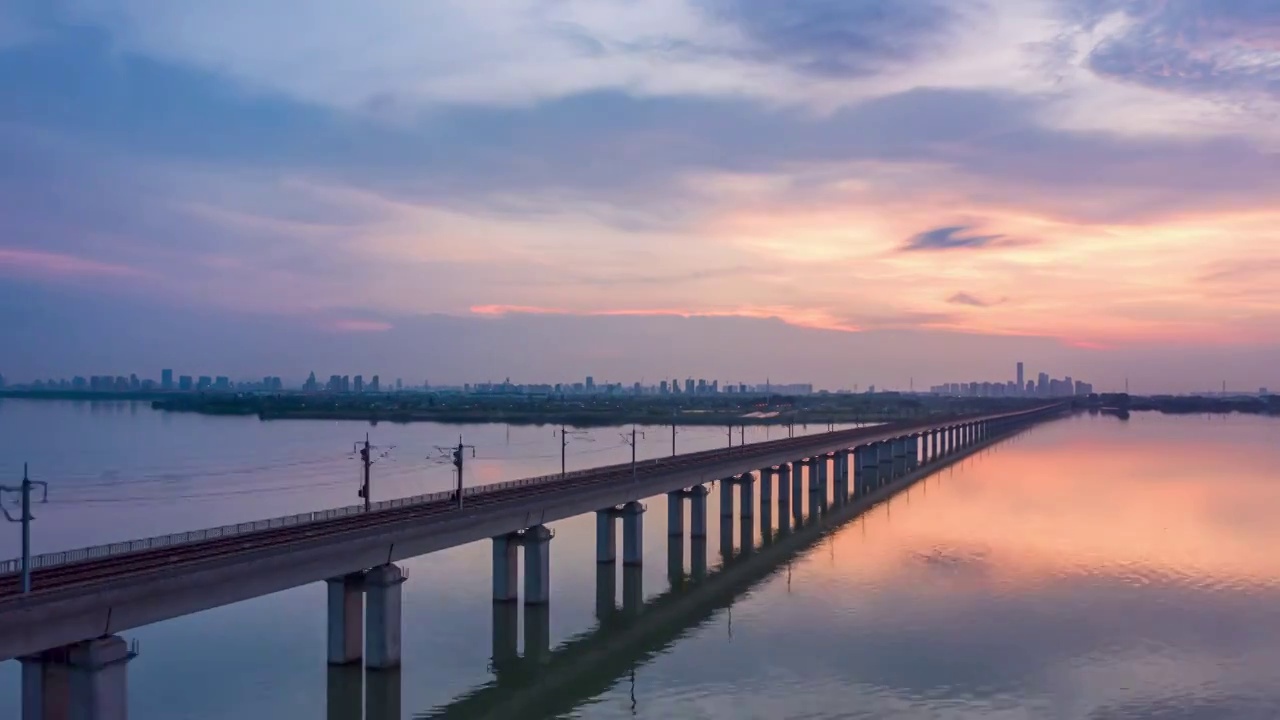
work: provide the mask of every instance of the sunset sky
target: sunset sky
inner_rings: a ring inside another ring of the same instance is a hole
[[[8,327],[0,372],[17,380],[47,375],[179,371],[250,376],[377,372],[417,382],[544,381],[702,376],[737,381],[811,381],[831,389],[1011,378],[1013,363],[1141,392],[1280,386],[1280,1],[1272,0],[412,0],[0,0],[0,327]]]

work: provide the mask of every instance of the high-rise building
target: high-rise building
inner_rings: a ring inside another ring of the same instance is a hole
[[[691,395],[695,393],[695,383],[694,379],[690,378],[685,381],[685,393]]]
[[[1025,386],[1024,363],[1020,361],[1016,364],[1016,376],[1017,387],[1021,388]]]
[[[1036,386],[1036,390],[1034,394],[1044,397],[1049,396],[1050,390],[1050,379],[1047,373],[1042,372],[1038,374],[1038,380]]]
[[[189,375],[183,375],[178,378],[179,391],[188,392],[193,390],[194,386],[193,377]]]
[[[161,389],[166,390],[173,390],[173,369],[163,369],[162,372]]]
[[[196,388],[199,391],[204,391],[212,388],[213,380],[211,376],[199,376],[197,381]]]
[[[365,388],[364,387],[364,379],[362,375],[356,375],[354,378],[354,392],[359,393],[363,393]]]
[[[585,381],[585,388],[586,392],[591,393],[595,391],[595,382],[593,376],[586,376]]]
[[[373,393],[380,392],[380,379],[379,375],[374,375],[371,379],[369,386],[369,391]]]

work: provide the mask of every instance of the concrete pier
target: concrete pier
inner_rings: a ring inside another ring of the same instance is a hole
[[[894,454],[894,442],[891,440],[877,442],[879,463],[878,464],[877,486],[881,486],[893,476]]]
[[[682,535],[673,535],[668,537],[667,568],[668,585],[673,589],[682,587],[684,583],[684,539]]]
[[[809,489],[811,494],[818,493],[825,494],[828,482],[828,477],[830,461],[829,456],[823,455],[813,459],[811,467],[813,471],[810,477],[810,484]]]
[[[865,444],[857,447],[855,453],[855,457],[857,461],[857,492],[860,497],[867,494],[875,488],[879,465],[878,450],[876,444]]]
[[[520,542],[519,536],[511,534],[492,538],[492,545],[493,601],[498,602],[515,602],[518,598],[518,553]]]
[[[765,468],[760,471],[760,478],[761,482],[760,491],[760,505],[762,513],[766,507],[771,507],[773,503],[774,487],[774,482],[777,472],[774,468]]]
[[[128,676],[125,668],[135,655],[119,635],[104,637],[22,658],[22,720],[125,720],[129,716],[128,699]]]
[[[596,511],[597,537],[597,563],[613,563],[616,559],[616,533],[615,518],[618,512],[614,507]]]
[[[778,466],[777,477],[777,501],[780,517],[787,514],[787,509],[790,505],[790,487],[792,472],[791,464],[785,463]]]
[[[684,533],[684,500],[685,494],[684,489],[667,493],[668,511],[668,535],[674,537],[683,537]]]
[[[754,516],[754,502],[755,480],[753,474],[748,473],[741,476],[738,482],[739,488],[739,514],[746,526],[751,524],[746,521]]]
[[[692,538],[690,542],[690,576],[696,580],[700,580],[705,578],[707,574],[707,554],[708,550],[705,536]]]
[[[803,510],[803,489],[805,469],[807,466],[812,473],[812,468],[808,465],[808,461],[801,461],[793,463],[793,470],[791,480],[791,503],[796,516],[799,517]]]
[[[734,516],[733,509],[733,494],[735,482],[733,478],[727,478],[720,481],[720,514],[722,521],[726,518],[731,520]]]
[[[550,544],[553,534],[547,526],[539,525],[527,529],[522,537],[525,551],[524,574],[525,595],[524,600],[525,605],[541,605],[549,602],[550,586]]]
[[[762,501],[759,516],[759,529],[762,543],[766,544],[772,541],[773,508],[772,503],[766,503]]]
[[[37,656],[22,658],[22,720],[125,720],[127,716],[127,664],[134,656],[122,637],[112,635],[44,652]]]
[[[401,659],[401,640],[402,586],[405,581],[402,571],[397,565],[387,564],[371,569],[365,574],[366,610],[365,622],[367,631],[365,664],[367,669],[381,670],[398,667]]]
[[[642,565],[643,560],[643,515],[646,509],[642,504],[636,501],[631,501],[622,507],[623,537],[623,565],[636,566]]]
[[[697,485],[690,489],[689,493],[690,501],[690,538],[707,538],[707,497],[709,490],[703,485]]]
[[[732,517],[721,521],[720,528],[720,553],[722,562],[727,562],[732,559],[734,554],[733,541],[733,533],[734,527]]]
[[[625,616],[630,617],[638,616],[642,612],[644,605],[643,578],[643,568],[638,566],[623,566],[623,573],[622,611]]]
[[[328,663],[333,666],[358,663],[363,657],[363,605],[364,601],[363,572],[327,580],[328,604]]]

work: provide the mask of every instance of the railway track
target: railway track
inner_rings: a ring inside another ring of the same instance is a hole
[[[242,533],[234,535],[74,562],[32,571],[32,596],[191,564],[212,561],[256,550],[279,547],[324,536],[336,538],[349,533],[360,533],[409,520],[427,520],[473,513],[478,509],[538,496],[576,491],[591,486],[614,482],[630,482],[633,473],[630,463],[603,467],[591,472],[465,496],[462,511],[450,499],[360,513],[318,521]],[[926,428],[897,423],[821,434],[767,441],[739,447],[696,452],[637,463],[634,472],[638,478],[730,459],[749,459],[793,447],[798,448],[847,440],[851,442],[883,434]],[[20,577],[12,573],[0,577],[0,603],[20,597]]]

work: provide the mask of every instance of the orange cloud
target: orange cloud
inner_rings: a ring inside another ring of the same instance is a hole
[[[805,308],[775,307],[762,308],[746,307],[724,310],[638,309],[575,310],[532,306],[510,305],[479,305],[470,307],[470,312],[478,315],[496,317],[515,314],[598,316],[661,316],[691,318],[702,317],[737,317],[759,319],[773,319],[798,327],[849,332],[859,332],[863,329],[826,311]]]

